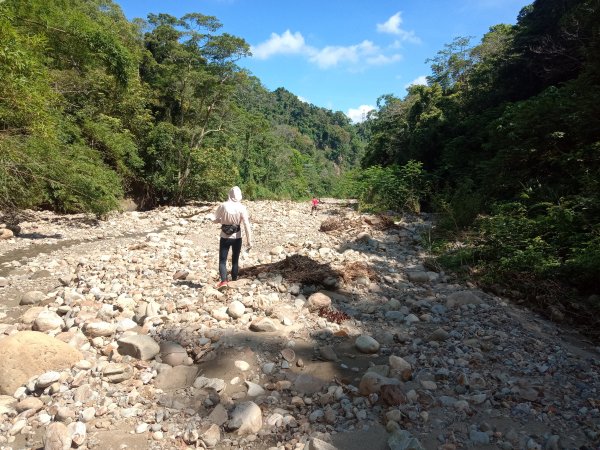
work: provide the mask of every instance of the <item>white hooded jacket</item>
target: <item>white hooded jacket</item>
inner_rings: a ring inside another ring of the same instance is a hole
[[[218,207],[215,213],[215,218],[214,222],[222,224],[228,224],[241,225],[243,222],[246,237],[247,245],[252,246],[252,236],[247,208],[240,203],[242,199],[242,194],[240,189],[237,185],[229,190],[229,198]],[[237,239],[242,237],[241,230],[231,235],[230,236],[221,231],[221,237],[224,238]]]

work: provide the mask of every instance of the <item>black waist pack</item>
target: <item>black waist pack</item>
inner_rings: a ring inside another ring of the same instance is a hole
[[[236,233],[240,231],[240,225],[230,224],[222,224],[221,227],[222,232],[229,236]]]

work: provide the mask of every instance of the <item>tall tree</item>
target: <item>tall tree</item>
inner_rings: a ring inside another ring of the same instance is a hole
[[[199,169],[198,161],[203,160],[210,164],[205,158],[208,148],[206,140],[209,135],[223,131],[231,94],[236,84],[241,82],[245,76],[235,63],[239,58],[249,55],[249,45],[242,39],[226,34],[218,35],[214,33],[222,26],[215,17],[193,13],[178,19],[167,14],[150,15],[148,21],[151,30],[145,34],[145,43],[149,53],[142,66],[143,78],[156,94],[154,112],[157,120],[166,120],[174,126],[172,135],[173,145],[159,155],[160,165],[153,164],[154,153],[147,154],[147,171],[149,175],[164,168],[177,178],[172,184],[168,181],[163,192],[173,202],[180,203],[190,196],[202,195],[201,186],[193,182],[198,176],[191,177],[192,169]],[[150,148],[164,148],[148,142]]]

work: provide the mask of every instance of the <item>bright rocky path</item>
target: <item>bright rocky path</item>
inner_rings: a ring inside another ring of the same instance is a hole
[[[502,299],[460,284],[444,273],[427,270],[419,235],[429,224],[422,218],[406,218],[388,228],[380,218],[361,216],[342,204],[328,203],[318,216],[310,216],[308,203],[248,202],[255,238],[254,249],[240,261],[247,274],[222,293],[214,289],[217,281],[218,227],[206,219],[215,204],[122,213],[99,223],[81,216],[61,216],[34,211],[18,237],[0,240],[0,449],[95,449],[369,449],[592,449],[600,447],[600,368],[598,346]],[[329,232],[319,231],[323,220],[332,226]]]

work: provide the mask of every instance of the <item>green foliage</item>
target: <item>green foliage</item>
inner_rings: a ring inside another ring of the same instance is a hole
[[[550,233],[552,231],[541,226],[545,221],[543,216],[538,215],[531,217],[526,207],[520,203],[507,203],[498,205],[493,211],[492,215],[479,218],[477,224],[481,232],[481,242],[477,247],[480,258],[486,261],[497,261],[500,269],[508,272],[515,271],[531,272],[547,275],[561,264],[550,243],[555,237]]]
[[[364,144],[345,115],[309,105],[283,89],[271,93],[235,63],[249,54],[249,45],[241,38],[220,32],[221,24],[216,17],[191,12],[179,18],[166,14],[150,14],[147,20],[127,21],[118,5],[109,0],[58,0],[54,2],[7,0],[0,3],[0,144],[4,153],[0,191],[6,194],[0,205],[16,207],[48,207],[63,211],[92,210],[102,215],[109,207],[115,207],[123,189],[145,207],[161,204],[181,204],[190,199],[219,199],[233,183],[245,187],[253,198],[302,198],[330,193],[342,171],[353,168],[362,156]]]
[[[44,134],[51,133],[52,113],[51,108],[54,102],[55,97],[47,81],[48,74],[43,62],[43,53],[46,47],[46,40],[43,35],[30,34],[13,25],[14,19],[13,13],[6,3],[0,3],[0,62],[0,132],[0,144],[2,136],[37,132]]]
[[[490,215],[477,218],[476,225],[479,233],[472,243],[472,249],[480,264],[493,268],[495,279],[501,278],[515,272],[530,273],[540,278],[555,278],[567,280],[583,288],[592,288],[596,282],[599,272],[600,251],[598,235],[598,224],[588,224],[586,219],[587,211],[584,205],[575,199],[571,199],[555,204],[551,203],[529,204],[523,201],[497,204]]]
[[[123,194],[119,179],[114,172],[102,164],[97,155],[90,149],[77,145],[69,146],[39,138],[9,138],[3,141],[3,151],[0,155],[0,208],[5,209],[24,208],[43,205],[61,212],[91,212],[100,216],[118,207],[119,201]]]
[[[600,111],[600,10],[597,0],[535,1],[522,11],[515,26],[501,24],[491,27],[480,43],[472,46],[469,38],[457,38],[430,60],[432,72],[427,86],[412,86],[403,100],[385,95],[364,128],[371,138],[363,161],[365,167],[382,165],[367,174],[372,177],[374,186],[393,186],[393,168],[412,159],[421,162],[436,182],[427,203],[440,213],[439,230],[446,236],[461,236],[463,244],[456,248],[437,243],[436,248],[446,254],[440,259],[455,266],[469,263],[491,278],[506,282],[520,273],[541,280],[559,280],[582,289],[597,289],[598,269],[598,225],[600,221]],[[392,199],[372,195],[373,200],[387,207]]]
[[[485,196],[478,188],[472,179],[464,177],[454,185],[433,193],[431,201],[436,211],[440,213],[439,225],[442,229],[456,231],[472,224],[474,220],[484,208],[485,202]]]
[[[102,157],[105,163],[114,169],[121,175],[126,178],[130,178],[134,176],[135,171],[141,168],[144,163],[138,154],[138,149],[133,136],[129,130],[124,129],[119,119],[101,114],[93,121],[85,117],[82,122],[82,129],[89,146],[97,150]]]
[[[358,197],[365,207],[383,210],[387,209],[401,211],[420,212],[420,202],[428,192],[429,184],[421,163],[414,161],[410,161],[403,166],[390,166],[386,167],[374,166],[367,168],[358,174]]]

